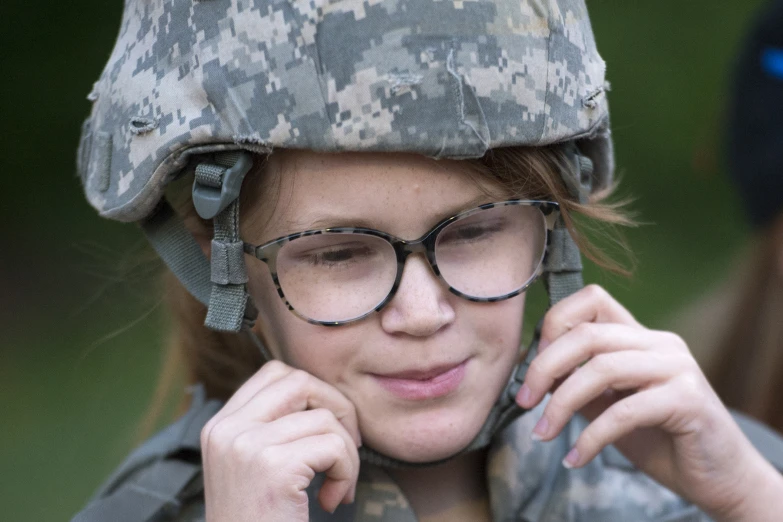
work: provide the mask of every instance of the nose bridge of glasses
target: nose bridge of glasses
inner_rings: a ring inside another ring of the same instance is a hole
[[[410,254],[421,254],[426,260],[430,260],[431,258],[430,248],[428,246],[428,237],[410,241],[400,240],[394,245],[397,253],[398,261],[404,263]]]

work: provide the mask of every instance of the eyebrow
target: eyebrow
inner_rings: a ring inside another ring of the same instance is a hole
[[[289,230],[288,234],[296,233],[302,231],[341,227],[355,227],[375,229],[379,228],[377,222],[362,216],[347,216],[344,214],[336,214],[315,212],[301,217],[300,219],[286,221],[286,229]],[[446,211],[433,216],[430,225],[431,228],[443,220],[447,218],[476,207],[482,204],[489,203],[491,198],[486,195],[483,194],[453,207],[448,208]]]
[[[341,227],[352,227],[375,228],[371,220],[358,216],[349,217],[343,214],[317,213],[313,213],[304,216],[297,220],[290,220],[286,222],[287,228],[294,233],[301,231]]]

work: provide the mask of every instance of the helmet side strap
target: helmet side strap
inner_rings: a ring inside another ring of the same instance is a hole
[[[203,162],[197,168],[196,180],[194,184],[194,203],[198,202],[203,210],[205,197],[217,192],[218,203],[212,205],[215,234],[212,244],[211,261],[204,256],[201,248],[182,220],[165,200],[161,202],[151,216],[141,223],[141,227],[150,243],[172,272],[188,291],[193,296],[208,308],[205,324],[210,329],[226,332],[244,332],[259,349],[266,361],[272,357],[251,329],[258,314],[246,289],[247,277],[239,231],[239,206],[237,198],[226,197],[227,190],[222,187],[227,180],[233,186],[238,186],[252,162],[245,153],[216,153],[214,162]],[[240,161],[241,157],[241,169],[232,170]]]
[[[212,330],[227,332],[239,332],[244,323],[251,328],[255,320],[255,308],[249,295],[246,290],[248,279],[244,259],[243,243],[239,238],[239,202],[235,200],[214,217],[214,235],[211,245],[210,278],[212,285],[205,325]]]
[[[208,311],[204,325],[213,330],[225,332],[239,332],[243,326],[252,327],[256,311],[246,290],[248,278],[244,261],[243,243],[239,236],[239,186],[252,165],[252,158],[246,152],[232,151],[214,154],[209,161],[203,161],[196,166],[193,188],[193,204],[201,218],[214,220],[214,235],[211,244],[210,279],[212,286],[208,303]]]
[[[544,270],[544,281],[549,298],[550,307],[566,297],[578,291],[584,286],[582,274],[583,266],[579,249],[567,228],[562,215],[557,218],[554,228],[550,233]],[[573,172],[563,171],[562,178],[572,197],[581,204],[587,204],[593,185],[594,166],[592,160],[580,152],[578,147],[574,144],[571,152],[575,168]]]
[[[579,290],[583,287],[582,266],[581,256],[578,247],[566,227],[562,217],[558,217],[554,228],[551,232],[543,278],[549,298],[550,307]]]

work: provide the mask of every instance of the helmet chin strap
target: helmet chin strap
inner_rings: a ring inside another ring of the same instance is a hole
[[[239,227],[237,196],[242,179],[252,163],[245,151],[215,155],[211,163],[203,163],[197,167],[193,195],[194,203],[202,218],[214,218],[215,228],[211,262],[207,260],[198,244],[179,217],[164,200],[157,209],[141,226],[152,246],[191,294],[208,307],[206,325],[215,330],[245,332],[259,349],[266,361],[272,360],[272,356],[252,330],[256,312],[246,289],[247,278]],[[530,364],[537,353],[541,321],[525,357],[514,369],[507,383],[479,432],[467,447],[447,458],[430,462],[409,462],[391,457],[365,446],[359,449],[362,461],[384,467],[421,467],[438,465],[460,455],[487,447],[494,436],[526,411],[515,400]],[[549,298],[550,307],[583,287],[581,255],[560,216],[549,235],[543,277]],[[564,178],[573,198],[586,203],[592,171],[592,162],[577,152],[575,156],[577,180]]]

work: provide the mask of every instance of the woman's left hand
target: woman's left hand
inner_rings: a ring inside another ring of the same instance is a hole
[[[533,408],[549,392],[553,393],[534,431],[534,439],[549,440],[555,438],[577,411],[591,421],[564,460],[566,467],[579,467],[590,461],[607,445],[613,444],[645,473],[720,519],[755,519],[763,513],[763,504],[775,499],[778,504],[783,498],[783,480],[749,442],[710,386],[682,339],[672,333],[650,330],[640,325],[628,311],[599,286],[591,285],[556,304],[546,315],[542,328],[538,353],[531,364],[516,400],[522,407]]]

